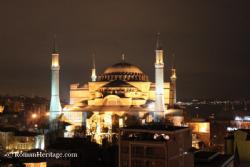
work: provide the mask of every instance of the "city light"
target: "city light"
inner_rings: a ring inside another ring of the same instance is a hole
[[[35,113],[33,113],[32,116],[33,119],[37,118],[37,114]]]
[[[119,118],[119,127],[123,127],[124,126],[123,119],[124,118]]]
[[[250,116],[243,116],[245,117],[236,116],[234,120],[237,121],[250,121]]]
[[[0,112],[1,114],[4,110],[4,106],[0,105]]]
[[[235,121],[242,121],[243,119],[241,117],[237,116],[235,117]]]
[[[227,127],[227,131],[229,132],[238,130],[238,128],[232,127]]]
[[[148,108],[150,109],[154,109],[155,108],[155,104],[156,103],[152,102],[148,104]]]
[[[165,140],[169,140],[170,139],[169,135],[163,134],[161,134]]]
[[[243,120],[244,119],[246,121],[250,121],[250,116],[244,116]]]
[[[191,128],[193,132],[198,133],[210,133],[210,123],[208,122],[189,122],[188,124],[188,128],[189,127]]]

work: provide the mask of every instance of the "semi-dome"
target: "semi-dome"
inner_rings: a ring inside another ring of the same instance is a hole
[[[148,76],[144,74],[140,68],[127,62],[123,61],[118,63],[117,63],[107,68],[106,69],[102,75],[98,76],[97,80],[100,81],[111,81],[115,80],[132,81],[148,81]]]

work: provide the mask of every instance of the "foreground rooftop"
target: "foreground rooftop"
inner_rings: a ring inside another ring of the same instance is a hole
[[[145,131],[150,132],[150,131],[154,132],[159,131],[166,131],[164,132],[168,131],[171,132],[176,131],[188,129],[188,127],[175,126],[163,124],[154,124],[150,125],[130,126],[123,128],[120,129],[123,131]]]

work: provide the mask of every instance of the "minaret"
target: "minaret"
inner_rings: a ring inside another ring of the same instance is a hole
[[[155,54],[156,58],[155,63],[155,108],[154,121],[156,122],[160,122],[164,117],[165,106],[164,99],[164,65],[163,54],[163,50],[160,44],[159,37],[160,37],[160,33],[158,33],[157,36],[157,40]]]
[[[97,78],[96,72],[95,61],[95,55],[93,55],[93,64],[91,76],[92,82],[95,82]]]
[[[54,44],[52,54],[52,58],[51,73],[52,71],[51,80],[51,94],[50,111],[50,122],[54,121],[58,117],[62,110],[62,109],[59,96],[59,73],[60,69],[59,60],[59,54],[56,47],[56,37],[54,37]]]
[[[170,86],[170,107],[172,108],[176,102],[177,97],[176,96],[176,83],[177,77],[176,73],[175,60],[175,56],[173,53],[173,61],[171,70],[171,74],[170,81],[171,79]]]

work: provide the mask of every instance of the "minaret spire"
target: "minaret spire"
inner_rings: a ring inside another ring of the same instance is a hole
[[[92,64],[93,62],[92,66],[93,65],[92,69],[91,78],[92,82],[95,82],[97,78],[96,71],[95,58],[95,54],[93,54],[92,57]]]
[[[57,47],[56,38],[56,34],[54,34],[53,39],[53,48],[52,53],[57,53],[58,52]]]
[[[175,69],[175,54],[173,52],[172,57],[172,69]]]
[[[125,55],[126,54],[122,53],[122,61],[125,61]]]
[[[162,48],[160,40],[160,32],[158,32],[157,35],[156,46],[156,50],[162,50]]]
[[[92,57],[92,64],[93,62],[92,66],[93,64],[93,69],[97,68],[96,67],[95,62],[95,54],[93,54]]]

